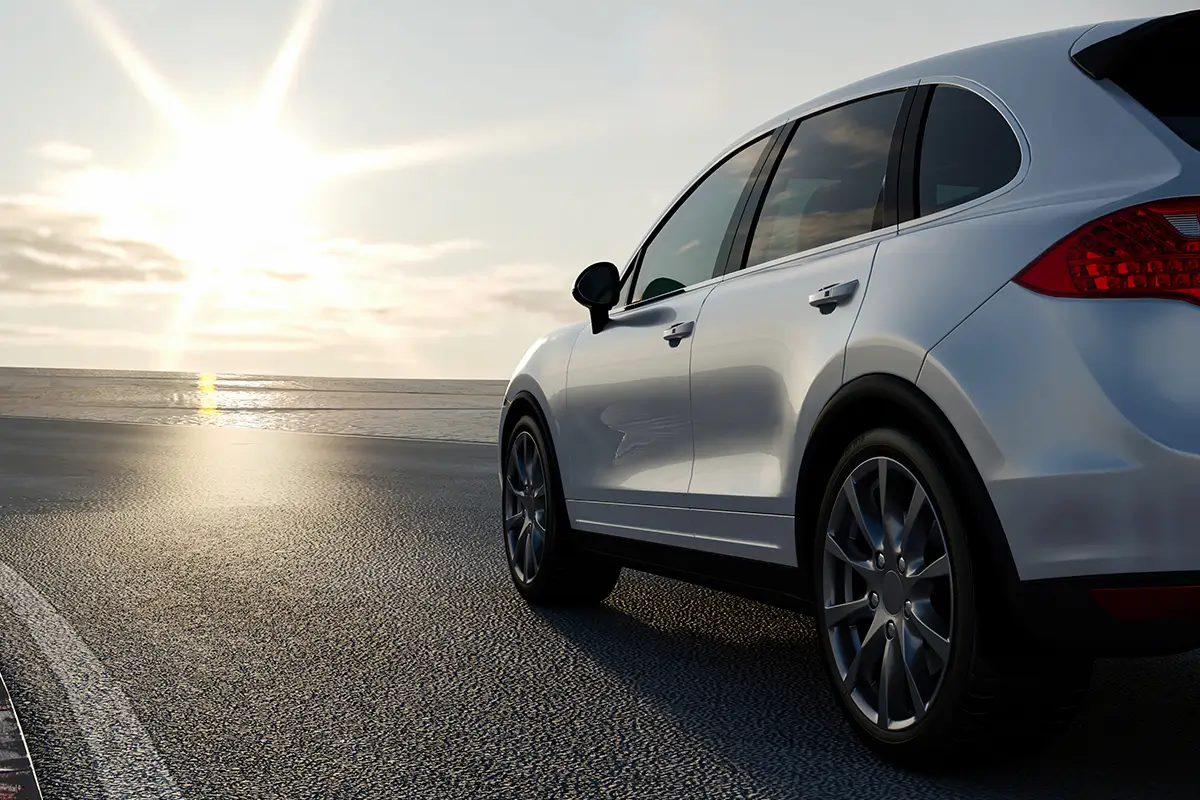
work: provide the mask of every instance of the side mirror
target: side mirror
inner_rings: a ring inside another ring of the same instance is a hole
[[[620,284],[620,275],[616,266],[610,262],[597,262],[584,269],[577,278],[572,293],[573,298],[582,305],[589,309],[593,333],[599,333],[609,321],[609,311],[619,302]]]

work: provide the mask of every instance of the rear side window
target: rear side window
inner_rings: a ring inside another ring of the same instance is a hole
[[[1200,9],[1159,17],[1136,26],[1117,36],[1094,43],[1073,56],[1073,60],[1089,75],[1098,79],[1107,78],[1155,116],[1177,136],[1193,147],[1200,149],[1200,94],[1196,88],[1196,77],[1200,70],[1200,50],[1196,47],[1200,36]]]
[[[1194,41],[1186,42],[1180,34],[1179,41],[1165,44],[1161,49],[1139,54],[1113,81],[1160,120],[1178,136],[1193,147],[1200,149],[1200,92],[1195,87],[1195,78],[1200,72],[1200,54]],[[1193,26],[1193,36],[1200,28],[1199,23]]]
[[[918,185],[917,216],[933,214],[971,201],[1002,188],[1016,176],[1021,162],[1021,152],[1017,138],[1006,120],[992,104],[974,92],[954,86],[940,85],[933,90],[921,135],[917,163]]]
[[[878,228],[891,143],[904,96],[904,90],[862,99],[809,117],[799,124],[771,180],[752,238],[746,266],[750,267],[869,232]]]

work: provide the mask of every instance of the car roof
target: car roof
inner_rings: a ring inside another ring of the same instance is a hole
[[[727,149],[726,153],[747,142],[796,118],[867,95],[917,83],[924,79],[955,77],[976,82],[995,91],[1003,98],[1005,85],[1020,82],[1011,79],[1024,70],[1015,69],[1013,65],[1043,64],[1048,61],[1060,61],[1063,66],[1075,69],[1069,60],[1072,45],[1083,36],[1096,28],[1103,27],[1110,36],[1153,18],[1141,18],[1070,27],[1000,40],[938,55],[891,69],[843,86],[801,104],[754,128]]]

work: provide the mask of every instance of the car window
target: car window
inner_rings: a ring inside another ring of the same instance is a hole
[[[939,85],[933,91],[922,133],[918,157],[918,216],[932,214],[979,198],[1003,187],[1017,174],[1021,161],[1020,146],[1008,122],[992,104],[972,91],[948,85]]]
[[[732,155],[694,187],[645,247],[629,302],[646,300],[713,278],[718,256],[734,212],[745,188],[770,140],[770,136],[764,136]]]
[[[875,229],[877,210],[881,204],[893,134],[904,96],[903,90],[860,100],[816,115],[800,122],[772,179],[752,238],[746,266],[752,266],[865,233]]]

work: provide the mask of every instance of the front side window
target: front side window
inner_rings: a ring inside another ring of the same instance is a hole
[[[917,164],[918,178],[918,216],[928,215],[966,203],[996,191],[1010,182],[1017,174],[1021,161],[1020,145],[1008,122],[992,104],[974,92],[951,85],[939,85],[933,90],[922,132]]]
[[[721,246],[742,194],[770,140],[769,135],[750,144],[727,159],[700,182],[676,208],[645,247],[630,298],[631,303],[651,299],[712,278]]]
[[[904,90],[863,99],[807,118],[799,124],[770,183],[751,242],[746,266],[749,267],[873,231],[883,199],[884,185],[895,127],[904,98]]]

